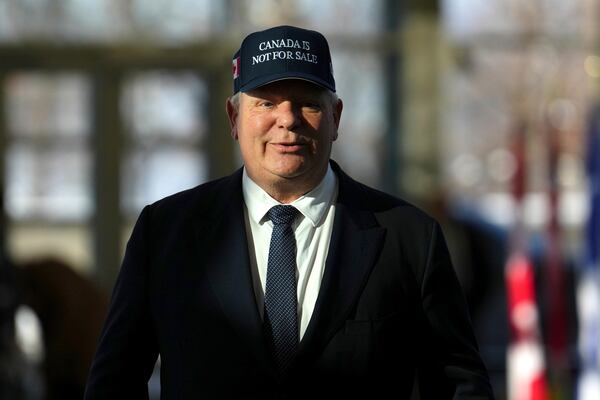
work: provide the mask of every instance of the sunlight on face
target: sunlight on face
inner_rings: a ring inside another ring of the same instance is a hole
[[[337,131],[341,109],[341,102],[337,101],[333,104],[332,97],[326,90],[302,80],[285,80],[272,83],[246,93],[241,94],[237,113],[230,115],[234,136],[238,139],[243,160],[249,176],[260,185],[269,185],[285,180],[316,186],[326,172],[333,141],[337,139]]]

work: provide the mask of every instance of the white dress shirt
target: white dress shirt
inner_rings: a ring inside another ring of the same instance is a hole
[[[325,178],[315,188],[290,204],[301,212],[292,225],[297,243],[297,271],[296,275],[297,281],[298,319],[300,327],[299,338],[303,337],[313,312],[321,284],[330,242],[333,225],[338,187],[337,178],[329,165]],[[282,204],[270,196],[249,177],[244,168],[242,185],[245,204],[244,210],[254,290],[261,319],[264,313],[264,296],[267,272],[268,255],[273,225],[266,215],[271,207]]]

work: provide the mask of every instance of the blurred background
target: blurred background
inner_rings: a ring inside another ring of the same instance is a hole
[[[498,399],[522,400],[565,399],[600,400],[600,278],[598,261],[600,218],[600,1],[596,0],[364,0],[0,0],[0,179],[3,203],[0,227],[0,399],[79,399],[128,236],[142,206],[170,194],[231,172],[242,164],[225,117],[225,100],[231,92],[231,57],[247,33],[276,25],[291,24],[320,31],[329,39],[338,91],[345,104],[340,133],[333,156],[347,172],[363,182],[403,197],[436,216],[443,225],[456,269],[468,299],[476,334]],[[154,399],[160,390],[154,376],[149,387]]]

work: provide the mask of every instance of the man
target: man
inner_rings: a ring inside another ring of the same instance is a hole
[[[320,33],[283,25],[246,36],[233,60],[234,96],[226,102],[233,139],[238,140],[245,167],[226,177],[169,197],[144,208],[132,234],[113,295],[112,303],[88,382],[86,399],[147,398],[147,382],[158,354],[161,358],[161,396],[166,399],[192,399],[366,398],[409,398],[417,375],[422,399],[492,399],[489,382],[471,329],[464,301],[438,224],[413,206],[351,180],[329,157],[342,112],[342,103],[336,96],[328,43]]]

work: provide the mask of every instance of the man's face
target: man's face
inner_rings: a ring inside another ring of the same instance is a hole
[[[275,82],[240,95],[239,107],[235,107],[229,103],[227,109],[232,129],[232,134],[239,142],[242,157],[249,176],[260,185],[270,185],[286,180],[316,186],[326,171],[333,141],[337,139],[337,130],[342,109],[341,100],[332,105],[331,97],[326,90],[306,81],[289,79]]]

